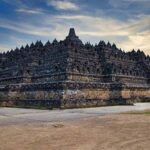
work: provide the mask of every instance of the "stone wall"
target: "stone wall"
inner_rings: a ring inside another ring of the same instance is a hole
[[[8,87],[4,87],[0,89],[0,105],[3,106],[15,106],[30,107],[59,108],[68,108],[83,107],[102,106],[106,105],[127,104],[131,104],[137,101],[150,101],[150,87],[146,86],[132,86],[115,83],[100,83],[92,82],[94,83],[78,82],[61,82],[59,83],[55,82],[57,83],[42,84],[38,84],[34,85],[32,84],[12,85]],[[31,88],[33,90],[28,90]]]

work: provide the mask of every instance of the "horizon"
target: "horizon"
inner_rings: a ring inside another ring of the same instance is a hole
[[[145,53],[146,55],[150,55],[150,44],[148,40],[150,39],[150,9],[149,11],[150,4],[150,0],[110,0],[102,1],[92,0],[94,1],[86,0],[43,0],[34,0],[30,2],[27,0],[2,0],[0,3],[0,37],[2,37],[0,43],[0,52],[6,52],[17,47],[25,46],[27,44],[34,43],[37,41],[42,41],[42,43],[46,43],[48,40],[52,42],[55,38],[59,41],[64,39],[67,35],[68,29],[72,27],[75,28],[77,36],[83,41],[83,43],[89,42],[94,45],[103,39],[107,44],[108,40],[112,45],[114,43],[125,52],[139,49]]]

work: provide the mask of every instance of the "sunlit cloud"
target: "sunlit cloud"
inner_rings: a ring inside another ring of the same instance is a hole
[[[18,32],[25,34],[36,35],[36,36],[45,37],[49,38],[50,37],[57,38],[62,40],[66,35],[68,31],[69,27],[74,27],[76,28],[78,33],[77,33],[81,38],[83,41],[87,40],[86,36],[88,37],[88,41],[93,41],[93,39],[97,39],[102,40],[103,38],[106,39],[111,42],[115,42],[118,46],[126,50],[130,50],[134,48],[139,49],[145,50],[146,53],[149,53],[150,48],[150,44],[148,41],[150,38],[150,31],[149,27],[150,21],[150,16],[142,16],[135,20],[129,20],[126,22],[121,21],[107,17],[97,17],[82,15],[51,15],[53,16],[48,16],[44,18],[43,18],[42,22],[45,22],[42,24],[40,24],[40,21],[38,26],[33,24],[20,23],[10,22],[4,22],[4,21],[0,23],[0,27],[6,28]],[[120,37],[124,37],[123,40],[120,40]]]
[[[150,30],[149,26],[150,22],[150,16],[141,16],[135,19],[129,19],[129,20],[125,22],[114,19],[107,17],[99,17],[87,16],[80,15],[76,16],[59,16],[55,17],[58,18],[62,19],[66,22],[68,22],[71,20],[75,20],[79,25],[77,26],[80,36],[83,37],[87,36],[89,39],[89,41],[96,38],[97,39],[102,39],[102,38],[106,39],[106,36],[108,41],[115,42],[117,45],[125,50],[129,50],[134,49],[132,48],[139,49],[137,48],[144,50],[148,55],[150,48],[150,44],[148,41],[150,38]],[[91,25],[92,22],[94,22],[94,24]],[[123,40],[121,40],[121,37],[123,37]]]
[[[0,53],[3,52],[9,51],[10,49],[10,45],[6,45],[0,44]]]
[[[59,10],[59,9],[62,10],[79,10],[79,6],[76,4],[67,0],[49,0],[48,3],[48,5],[52,6]]]

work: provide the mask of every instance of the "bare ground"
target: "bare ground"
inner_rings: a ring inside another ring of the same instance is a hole
[[[32,123],[12,125],[0,126],[0,150],[150,150],[150,115],[141,115],[121,114],[118,115],[100,116],[99,117],[79,119],[80,120],[62,122],[44,123]]]

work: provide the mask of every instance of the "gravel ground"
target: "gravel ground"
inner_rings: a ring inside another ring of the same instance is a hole
[[[13,125],[0,126],[0,150],[149,150],[150,146],[150,116],[146,115],[138,115],[118,114],[113,115],[97,116],[96,117],[79,119],[72,121],[64,121],[37,123],[29,123]]]
[[[150,115],[142,115],[120,114],[117,113],[136,110],[141,110],[150,109],[150,103],[145,104],[135,104],[135,106],[121,106],[107,107],[91,108],[83,109],[61,110],[56,110],[52,111],[44,110],[22,109],[16,108],[0,108],[0,150],[149,150],[150,146]]]

